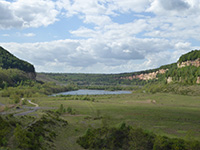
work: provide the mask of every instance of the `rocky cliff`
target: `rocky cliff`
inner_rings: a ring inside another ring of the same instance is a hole
[[[126,79],[133,80],[133,79],[148,80],[157,79],[157,74],[163,74],[169,69],[161,69],[155,72],[148,73],[136,75],[125,77],[121,77],[121,79]]]
[[[200,58],[197,58],[197,59],[193,61],[189,60],[184,62],[179,63],[178,61],[177,66],[179,68],[181,68],[187,66],[193,66],[200,67]]]

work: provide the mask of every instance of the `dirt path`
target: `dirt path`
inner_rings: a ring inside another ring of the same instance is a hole
[[[31,100],[27,100],[28,102],[29,103],[35,106],[36,107],[23,107],[26,108],[30,109],[27,111],[15,114],[14,116],[23,116],[30,113],[37,111],[39,109],[40,109],[38,104],[31,102]],[[20,99],[23,101],[24,99],[25,98]]]
[[[29,103],[33,105],[35,105],[35,107],[39,107],[39,105],[35,103],[31,102],[31,100],[28,100]]]
[[[16,109],[17,108],[12,108],[12,111],[8,112],[7,111],[1,112],[0,113],[1,114],[3,115],[12,114],[15,116],[22,116],[26,115],[30,113],[32,113],[40,109],[48,110],[49,109],[56,109],[52,107],[39,107],[39,105],[35,103],[30,100],[27,100],[29,104],[30,103],[32,105],[34,105],[34,107],[26,106],[20,106],[20,108]],[[22,98],[20,103],[22,104],[22,101],[26,99]],[[2,107],[3,107],[3,103],[2,105],[0,105]]]
[[[32,113],[38,110],[39,109],[41,109],[38,104],[34,103],[30,100],[27,100],[29,104],[30,103],[32,105],[36,106],[34,107],[23,106],[17,110],[15,110],[11,112],[4,112],[0,113],[5,115],[6,114],[13,114],[14,112],[14,116],[22,116],[26,115],[30,113]],[[26,99],[22,98],[20,103],[22,103],[23,99],[24,100]],[[0,103],[0,106],[4,106],[4,104]]]

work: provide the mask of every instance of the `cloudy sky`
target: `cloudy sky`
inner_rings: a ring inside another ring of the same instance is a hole
[[[200,4],[199,0],[0,0],[0,45],[18,57],[34,64],[37,72],[94,73],[115,73],[139,71],[141,70],[155,68],[165,64],[176,62],[180,55],[188,52],[193,49],[200,49]]]

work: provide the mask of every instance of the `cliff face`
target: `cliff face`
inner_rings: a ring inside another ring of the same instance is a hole
[[[187,61],[179,63],[178,61],[177,66],[179,68],[181,68],[187,66],[193,66],[200,67],[200,58],[195,59],[197,60],[191,61]]]
[[[146,80],[147,81],[148,80],[157,79],[156,75],[157,77],[157,74],[163,74],[169,69],[161,69],[155,72],[143,74],[130,76],[126,77],[121,77],[121,79],[127,79],[131,80],[135,79]]]
[[[168,77],[167,79],[167,83],[169,83],[173,82],[172,77]]]

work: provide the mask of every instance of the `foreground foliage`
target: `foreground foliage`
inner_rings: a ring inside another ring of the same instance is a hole
[[[57,136],[56,131],[57,128],[61,128],[65,127],[68,123],[60,118],[58,114],[52,112],[48,112],[48,113],[44,115],[38,120],[36,118],[26,117],[22,117],[18,119],[14,117],[10,116],[3,118],[0,115],[0,122],[1,120],[0,129],[0,149],[4,147],[6,149],[10,149],[31,150],[35,150],[52,148],[53,144],[53,139]],[[27,123],[25,125],[24,122],[26,122]]]
[[[175,138],[169,138],[165,136],[158,136],[152,133],[145,131],[140,128],[135,129],[129,126],[127,126],[123,123],[119,128],[112,128],[104,127],[96,129],[88,129],[85,135],[81,137],[77,140],[77,143],[81,145],[83,148],[88,149],[111,149],[115,150],[119,149],[130,150],[196,150],[200,149],[200,142],[196,141],[185,141],[181,139]]]

